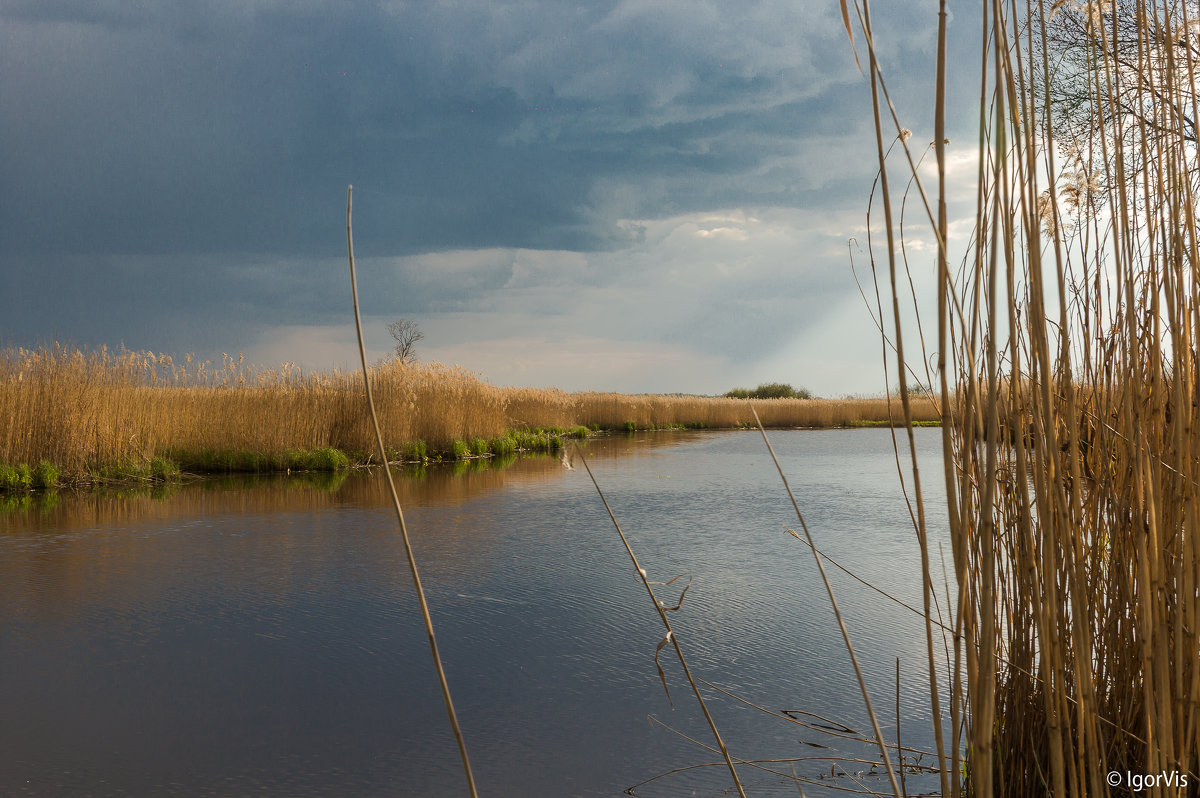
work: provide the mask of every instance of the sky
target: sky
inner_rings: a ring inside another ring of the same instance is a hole
[[[217,359],[226,351],[268,368],[287,361],[309,369],[353,368],[358,363],[346,255],[346,190],[354,184],[354,245],[369,359],[389,354],[388,322],[411,318],[424,330],[419,357],[465,367],[493,384],[632,392],[721,393],[735,387],[783,381],[823,396],[878,394],[897,379],[883,374],[881,340],[851,272],[851,261],[868,280],[865,214],[877,167],[868,83],[857,67],[836,0],[595,0],[459,0],[416,2],[332,0],[0,0],[0,346],[117,347]],[[918,157],[932,136],[936,1],[878,2],[874,17],[883,70]],[[951,2],[950,153],[957,219],[970,216],[977,116],[977,12]],[[911,260],[922,302],[935,255],[910,205]]]

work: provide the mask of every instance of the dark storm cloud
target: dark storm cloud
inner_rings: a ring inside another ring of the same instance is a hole
[[[739,181],[821,122],[822,82],[835,90],[849,60],[843,40],[789,41],[787,26],[798,36],[803,19],[790,10],[778,32],[760,20],[726,19],[703,5],[642,4],[596,5],[564,14],[559,4],[396,5],[319,3],[296,11],[277,4],[127,4],[42,1],[5,4],[2,135],[7,145],[0,164],[0,206],[9,232],[0,245],[5,253],[257,252],[334,254],[341,245],[337,211],[346,183],[357,185],[363,244],[393,253],[482,246],[588,249],[621,246],[621,232],[587,205],[588,191],[598,178],[633,181],[660,176],[680,182],[678,208],[787,199]],[[806,60],[828,61],[830,75],[800,88],[796,70]],[[762,53],[768,31],[775,52]]]

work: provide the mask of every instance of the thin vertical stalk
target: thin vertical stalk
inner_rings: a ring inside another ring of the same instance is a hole
[[[401,505],[388,462],[387,455],[375,408],[366,360],[357,289],[352,232],[352,186],[348,187],[346,220],[348,255],[355,321],[365,392],[384,471],[393,501],[406,555],[422,615],[447,714],[458,746],[471,798],[478,798],[464,738],[457,717],[437,644],[431,616],[408,533]]]
[[[948,239],[948,215],[946,199],[945,106],[947,55],[947,19],[946,0],[940,0],[938,18],[935,105],[935,152],[938,178],[937,225],[939,240],[937,267],[939,337],[938,360],[939,388],[943,412],[948,415],[951,407],[946,370],[946,299],[949,282]],[[950,770],[948,766],[942,724],[942,714],[931,613],[932,587],[928,540],[925,530],[921,530],[919,542],[921,552],[924,613],[926,632],[928,677],[936,748],[938,756],[942,796],[950,796]],[[955,501],[956,493],[952,488],[952,480],[946,478],[948,503]],[[949,436],[943,433],[943,458],[948,454]],[[955,513],[951,512],[947,515],[953,520]]]
[[[901,790],[903,796],[908,797],[904,766],[904,758],[901,735],[902,719],[901,711],[900,688],[901,673],[900,666],[900,658],[896,657],[895,691],[896,742],[897,756]],[[946,775],[941,777],[945,781]],[[947,793],[943,791],[943,797]]]
[[[871,21],[869,0],[862,0],[860,20],[867,42],[869,61],[869,75],[879,168],[878,177],[883,208],[894,325],[894,346],[901,380],[899,390],[911,458],[910,465],[914,488],[916,512],[915,525],[921,557],[922,592],[925,611],[928,674],[942,791],[943,795],[949,795],[949,778],[941,722],[941,714],[932,623],[932,586],[924,500],[912,424],[912,410],[907,379],[903,329],[897,287],[896,247],[883,134],[881,104],[882,78],[878,64]],[[944,179],[945,167],[944,140],[944,115],[939,120],[935,149],[938,158],[939,184],[939,198],[938,219],[934,231],[938,238],[938,261],[942,272],[946,271]],[[945,12],[944,3],[940,9],[937,88],[938,108],[944,106]],[[924,193],[914,167],[913,176],[923,198]],[[895,778],[889,762],[888,770],[896,790]],[[853,651],[847,635],[846,644],[854,659]],[[863,685],[864,698],[870,708],[869,698]],[[943,391],[943,408],[949,407]]]

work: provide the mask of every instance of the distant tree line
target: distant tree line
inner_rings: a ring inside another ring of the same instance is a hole
[[[730,398],[755,399],[770,399],[779,398],[810,399],[813,395],[805,388],[794,388],[790,384],[780,383],[764,383],[753,389],[735,388],[723,395]]]

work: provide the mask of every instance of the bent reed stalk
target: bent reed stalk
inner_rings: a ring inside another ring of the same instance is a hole
[[[825,569],[821,554],[814,544],[813,539],[795,496],[763,426],[752,403],[749,403],[760,433],[782,482],[804,534],[804,540],[812,552],[847,652],[852,664],[868,716],[871,722],[877,744],[895,797],[900,798],[901,790],[876,714],[874,710],[862,671],[832,587]],[[898,735],[896,745],[899,751],[899,740]],[[792,530],[793,536],[800,537]]]
[[[659,643],[658,652],[670,641],[695,696],[731,776],[739,796],[747,797],[731,756],[687,663],[677,636],[672,629],[667,612],[678,610],[682,604],[683,594],[675,607],[668,607],[659,600],[653,589],[651,582],[645,569],[641,567],[631,546],[581,449],[576,445],[573,450],[583,465],[639,576],[665,628],[665,638]],[[659,666],[659,673],[666,688],[665,676]]]
[[[445,707],[459,751],[470,796],[478,798],[478,792],[475,784],[464,737],[457,717],[445,672],[439,652],[431,616],[404,517],[403,511],[390,468],[384,467],[384,471],[396,513],[402,541],[418,601]],[[368,410],[381,459],[386,463],[387,454],[375,406],[363,337],[357,287],[352,230],[352,185],[347,191],[346,225],[349,268],[356,333],[362,368],[362,376]]]
[[[950,727],[937,731],[946,796],[1191,795],[1200,783],[1200,518],[1200,255],[1200,165],[1195,132],[1200,46],[1194,0],[1112,0],[1075,3],[984,1],[979,159],[974,232],[958,272],[950,270],[945,243],[944,60],[938,70],[938,216],[929,220],[938,241],[938,382],[948,421],[942,427],[949,527],[957,600],[949,685],[943,691],[930,664],[931,693],[949,700]],[[891,245],[886,254],[898,342],[903,280]],[[1068,25],[1079,58],[1063,58],[1056,25]],[[872,87],[887,100],[868,24]],[[932,583],[927,539],[918,529],[926,590]],[[1059,101],[1062,80],[1086,87],[1067,104]],[[890,134],[878,139],[881,175],[887,172]],[[938,58],[944,59],[945,26],[939,25]],[[900,374],[911,368],[899,351]],[[869,20],[866,1],[854,5]]]

